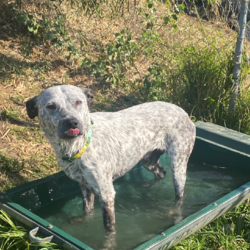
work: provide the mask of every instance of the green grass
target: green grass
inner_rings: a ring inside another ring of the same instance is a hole
[[[14,139],[22,142],[22,141],[40,143],[46,142],[46,139],[43,134],[40,128],[38,127],[31,127],[13,126],[10,131],[9,134],[16,138]]]
[[[5,154],[1,152],[0,155],[0,162],[1,182],[0,191],[3,191],[24,183],[28,181],[28,177],[27,179],[26,177],[21,175],[20,172],[24,169],[25,165],[25,162],[23,161],[18,160],[18,159],[5,156]]]
[[[30,242],[28,235],[28,231],[22,226],[18,225],[2,210],[0,210],[0,249],[3,250],[39,250],[39,249],[43,250],[62,249],[62,248],[53,243],[44,244],[43,246],[38,246]]]
[[[10,119],[18,119],[20,117],[19,114],[18,110],[13,108],[5,108],[1,113],[0,115],[2,117],[0,118],[7,119],[5,118]]]
[[[28,157],[19,157],[7,156],[12,154],[7,150],[5,151],[0,151],[0,170],[1,174],[0,179],[1,184],[0,187],[0,192],[28,182],[34,180],[39,179],[52,174],[59,171],[60,169],[57,164],[55,155],[51,153],[37,152],[30,152]]]

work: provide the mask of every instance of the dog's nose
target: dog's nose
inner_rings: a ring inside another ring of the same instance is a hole
[[[77,128],[77,127],[79,123],[78,119],[74,118],[70,118],[68,119],[64,119],[63,121],[63,125],[67,127],[68,128],[73,128],[73,129]]]
[[[78,124],[79,123],[77,119],[73,119],[72,121],[71,119],[71,123],[74,129],[75,128],[76,128]]]

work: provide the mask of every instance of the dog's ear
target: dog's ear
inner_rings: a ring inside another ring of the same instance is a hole
[[[81,88],[81,89],[85,95],[87,99],[87,103],[89,107],[90,106],[93,104],[93,97],[94,99],[93,91],[91,89],[87,88]]]
[[[29,118],[34,119],[37,115],[38,117],[38,107],[37,102],[38,96],[35,96],[35,97],[26,102],[26,107],[27,113],[29,117]]]

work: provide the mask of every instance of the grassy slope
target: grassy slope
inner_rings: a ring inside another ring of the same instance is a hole
[[[1,24],[0,29],[0,84],[1,88],[0,97],[0,111],[1,115],[0,122],[0,191],[10,188],[35,179],[50,175],[60,170],[57,164],[51,147],[44,137],[39,127],[38,120],[29,120],[25,111],[25,103],[29,98],[38,94],[45,88],[57,84],[73,84],[77,86],[92,87],[95,93],[95,104],[91,111],[114,111],[136,104],[129,99],[125,98],[123,94],[111,90],[85,74],[85,72],[73,64],[67,64],[62,53],[54,53],[54,48],[48,45],[44,46],[35,45],[30,36],[13,35],[7,24]],[[228,213],[179,244],[173,249],[250,249],[249,244],[250,214],[249,201]],[[106,39],[112,39],[111,34],[120,30],[122,26],[130,26],[133,33],[140,31],[139,25],[135,22],[127,23],[123,21],[115,22],[104,21],[94,24],[86,19],[82,19],[85,25],[89,41],[101,37],[101,31],[107,34]],[[171,40],[187,41],[195,36],[197,40],[195,44],[203,41],[198,38],[203,35],[194,28],[199,26],[199,22],[192,17],[182,18],[183,25],[177,37],[173,30],[167,34],[162,31],[162,35]],[[136,64],[141,74],[145,74],[150,59],[141,58]],[[232,38],[235,34],[218,24],[224,37]],[[74,26],[78,21],[76,16],[70,12],[72,23],[67,24],[74,30]],[[209,40],[209,34],[213,31],[210,24],[204,24]],[[27,56],[27,51],[32,49],[33,53]]]
[[[0,166],[1,170],[0,183],[1,183],[0,190],[4,190],[23,183],[29,181],[46,176],[59,171],[51,146],[44,137],[40,129],[37,118],[31,121],[27,116],[25,106],[25,101],[38,94],[46,87],[64,83],[87,87],[93,84],[87,79],[83,84],[83,75],[71,75],[65,62],[59,59],[55,56],[48,55],[44,58],[38,61],[36,57],[38,53],[43,53],[40,49],[34,48],[34,58],[25,58],[20,52],[20,41],[15,38],[9,37],[0,40],[0,66],[1,70],[0,77],[1,90],[0,97],[1,98],[0,109],[1,116],[0,121]],[[132,105],[132,103],[124,101],[122,96],[114,96],[100,86],[93,86],[95,93],[95,104],[92,110],[100,111],[101,110],[118,110]]]

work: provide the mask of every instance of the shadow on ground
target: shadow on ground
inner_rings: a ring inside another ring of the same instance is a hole
[[[7,116],[2,112],[0,115],[0,121],[7,121],[11,124],[17,125],[25,127],[30,127],[39,128],[40,126],[31,121],[25,121],[21,119],[9,116]]]
[[[13,52],[13,55],[8,56],[4,54],[0,53],[0,66],[1,70],[0,73],[0,78],[4,81],[11,78],[13,73],[17,75],[24,73],[25,70],[30,69],[33,71],[35,70],[44,71],[48,70],[52,70],[62,65],[66,65],[64,61],[59,59],[51,60],[46,59],[39,61],[31,62],[27,62],[14,57],[20,54]]]

